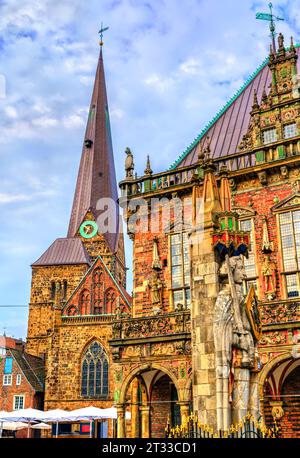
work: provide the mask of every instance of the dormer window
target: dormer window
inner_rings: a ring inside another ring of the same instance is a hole
[[[266,144],[272,143],[277,141],[277,135],[276,128],[270,128],[272,129],[268,129],[264,131],[263,132],[263,143]]]
[[[288,138],[295,137],[297,134],[297,128],[296,123],[291,123],[284,126],[284,138]]]

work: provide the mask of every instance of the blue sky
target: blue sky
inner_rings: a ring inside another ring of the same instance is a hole
[[[268,2],[228,0],[90,0],[86,2],[78,0],[7,0],[0,0],[0,7],[0,301],[0,305],[27,305],[29,300],[31,273],[30,266],[55,239],[66,234],[99,49],[97,32],[102,21],[110,27],[105,37],[104,56],[113,140],[118,180],[123,179],[124,149],[129,146],[134,154],[137,173],[142,174],[149,153],[153,170],[157,173],[167,168],[192,141],[213,116],[240,87],[247,78],[266,57],[269,45],[269,33],[267,24],[255,20],[255,12],[268,10]],[[274,2],[275,13],[287,19],[278,25],[288,40],[292,34],[296,42],[300,42],[300,0],[285,1]],[[27,307],[0,307],[0,334],[6,328],[7,335],[26,337]],[[131,244],[127,241],[127,265],[131,268]]]

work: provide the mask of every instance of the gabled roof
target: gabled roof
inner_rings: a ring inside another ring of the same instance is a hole
[[[170,167],[171,169],[191,165],[197,162],[198,158],[199,147],[205,144],[207,137],[210,139],[210,157],[217,158],[236,153],[243,136],[247,131],[250,119],[250,114],[252,107],[254,90],[256,88],[259,104],[261,100],[264,87],[268,93],[268,87],[271,81],[271,73],[268,66],[268,59],[267,57],[257,69],[247,80],[241,88],[216,115],[199,134],[191,144]],[[296,47],[298,56],[300,55],[299,43]]]
[[[16,349],[10,349],[10,352],[13,357],[27,380],[35,391],[40,392],[44,391],[44,384],[45,378],[44,367],[44,363],[43,359],[29,354]]]
[[[116,287],[119,291],[121,295],[126,303],[128,307],[131,307],[132,302],[132,298],[131,297],[124,287],[118,283],[108,268],[101,256],[99,254],[91,266],[82,278],[80,282],[73,292],[72,292],[65,305],[64,309],[66,310],[72,301],[72,299],[78,290],[80,289],[84,282],[87,277],[89,276],[96,266],[96,264],[101,264],[107,273],[113,281]]]
[[[80,238],[60,238],[55,240],[52,244],[43,254],[39,259],[32,264],[32,266],[64,265],[82,264],[86,264],[90,265],[91,261],[89,256]]]
[[[89,209],[97,218],[100,212],[97,208],[97,202],[102,198],[110,198],[117,203],[118,195],[113,152],[109,114],[103,61],[102,48],[101,48],[87,124],[76,186],[68,232],[68,237],[73,237],[77,234],[79,227]],[[114,216],[116,232],[103,234],[112,252],[115,252],[119,234],[119,213],[117,209]]]

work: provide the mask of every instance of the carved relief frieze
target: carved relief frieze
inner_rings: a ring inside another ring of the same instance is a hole
[[[264,333],[262,338],[259,343],[261,345],[259,346],[275,345],[279,345],[286,344],[287,342],[288,335],[285,331],[281,332],[277,331],[272,332]]]

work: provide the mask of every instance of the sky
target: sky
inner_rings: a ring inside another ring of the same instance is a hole
[[[161,172],[169,167],[267,56],[270,40],[267,23],[254,19],[257,11],[268,12],[268,2],[244,0],[117,0],[42,0],[0,0],[0,332],[17,338],[26,336],[32,264],[56,238],[66,236],[99,51],[98,31],[102,22],[110,28],[105,34],[103,51],[116,167],[118,181],[124,178],[125,147],[131,147],[137,172],[142,176],[149,153],[153,172]],[[300,40],[300,0],[273,1],[275,14],[286,19],[276,27],[286,36],[286,42],[292,34],[297,44]],[[126,240],[127,267],[132,268],[131,242]],[[131,291],[131,274],[127,289]]]

